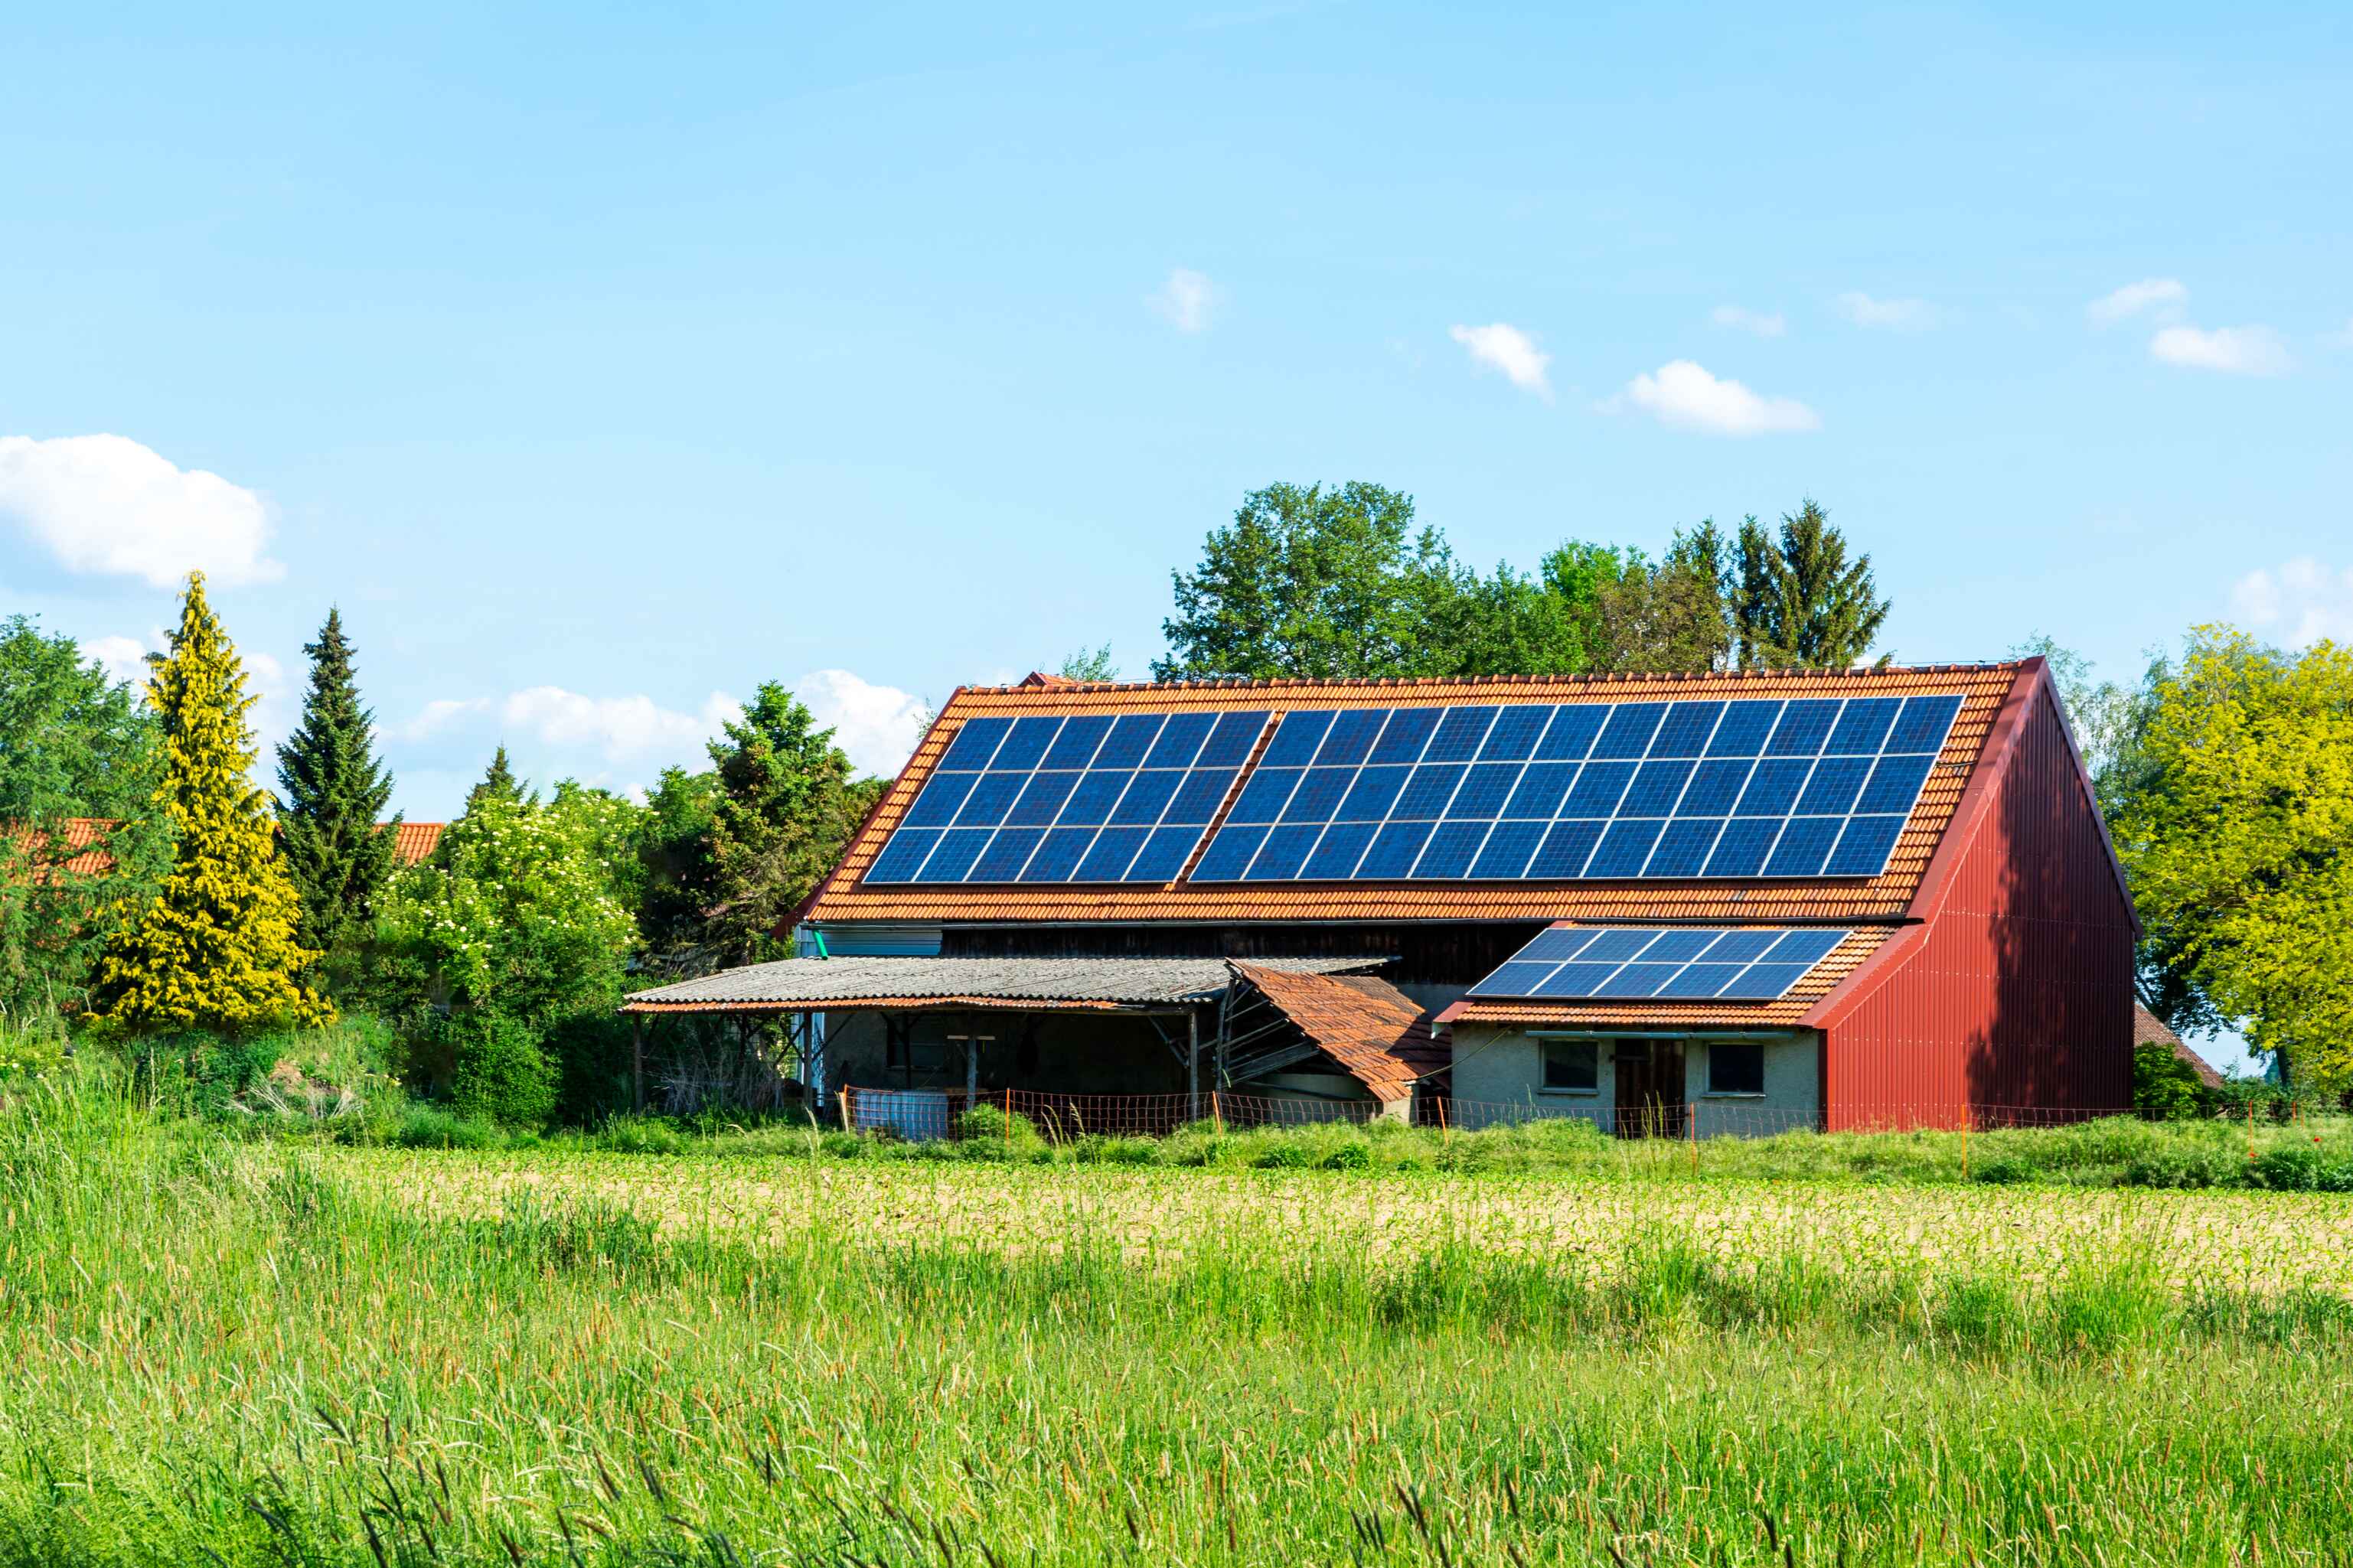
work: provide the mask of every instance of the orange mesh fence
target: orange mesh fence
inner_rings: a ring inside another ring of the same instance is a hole
[[[1020,1118],[1052,1142],[1065,1142],[1089,1136],[1165,1137],[1194,1122],[1226,1130],[1370,1123],[1385,1115],[1379,1103],[1204,1090],[1199,1094],[1090,1095],[1027,1090],[901,1089],[850,1088],[839,1096],[842,1124],[854,1131],[892,1135],[912,1141],[1008,1135],[1002,1114],[966,1125],[966,1113],[979,1107]],[[1544,1123],[1584,1122],[1607,1136],[1700,1140],[1722,1137],[1757,1138],[1799,1131],[1988,1131],[2063,1127],[2102,1118],[2141,1114],[2130,1109],[1926,1105],[1904,1105],[1834,1110],[1827,1121],[1820,1110],[1712,1100],[1630,1107],[1573,1098],[1497,1103],[1425,1095],[1412,1103],[1410,1121],[1422,1128],[1467,1132]]]

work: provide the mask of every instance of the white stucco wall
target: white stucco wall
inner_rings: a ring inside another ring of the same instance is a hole
[[[1542,1043],[1537,1037],[1510,1027],[1458,1024],[1453,1030],[1452,1094],[1461,1125],[1467,1127],[1505,1118],[1479,1106],[1542,1106],[1547,1114],[1595,1116],[1605,1127],[1611,1124],[1616,1100],[1612,1042],[1598,1040],[1598,1089],[1590,1095],[1542,1089]],[[1720,1133],[1763,1134],[1817,1124],[1820,1111],[1819,1052],[1814,1037],[1765,1043],[1765,1092],[1761,1095],[1715,1095],[1708,1092],[1707,1041],[1684,1041],[1685,1079],[1688,1100],[1699,1109],[1699,1131],[1704,1137]]]
[[[1685,1044],[1685,1072],[1688,1099],[1697,1109],[1699,1136],[1725,1134],[1766,1135],[1818,1125],[1820,1108],[1818,1039],[1810,1034],[1796,1040],[1767,1041],[1764,1046],[1764,1093],[1760,1095],[1716,1095],[1708,1091],[1708,1042],[1695,1039]]]

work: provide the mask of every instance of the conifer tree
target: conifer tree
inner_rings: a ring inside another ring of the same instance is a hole
[[[1848,558],[1846,542],[1819,504],[1808,498],[1797,514],[1784,514],[1777,540],[1751,517],[1744,522],[1736,545],[1736,561],[1730,571],[1734,629],[1740,642],[1739,666],[1778,665],[1810,668],[1843,668],[1855,662],[1870,649],[1889,612],[1891,602],[1878,597],[1869,555]]]
[[[512,772],[503,743],[497,747],[492,760],[482,780],[469,791],[466,808],[470,813],[485,798],[495,798],[516,805],[525,803],[525,792],[521,782]]]
[[[101,962],[96,1012],[111,1026],[131,1030],[203,1026],[237,1034],[288,1024],[322,1024],[333,1020],[333,1007],[298,979],[318,954],[298,943],[301,902],[276,854],[268,795],[249,782],[256,753],[247,715],[256,700],[247,695],[241,664],[206,600],[201,574],[192,574],[168,654],[155,668],[146,690],[164,742],[165,763],[154,802],[174,828],[174,864],[155,894],[129,916]]]
[[[372,916],[375,898],[395,868],[393,826],[378,826],[393,782],[374,755],[370,712],[362,707],[354,682],[351,650],[336,609],[332,607],[316,642],[305,646],[312,668],[301,726],[278,752],[281,798],[278,814],[281,851],[303,907],[298,937],[303,946],[330,954],[343,949]]]

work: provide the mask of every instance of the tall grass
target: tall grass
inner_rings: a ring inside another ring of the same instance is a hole
[[[2328,1291],[2180,1286],[2156,1240],[2068,1257],[2058,1268],[1848,1268],[1817,1257],[1694,1246],[1687,1227],[1630,1224],[1603,1254],[1493,1249],[1469,1238],[1377,1255],[1299,1217],[1310,1246],[1276,1249],[1257,1217],[1145,1257],[1083,1174],[1004,1172],[1000,1195],[1046,1213],[1027,1229],[1052,1245],[1008,1247],[984,1226],[919,1223],[959,1172],[877,1167],[861,1208],[834,1209],[810,1161],[765,1201],[825,1207],[783,1229],[647,1212],[628,1182],[660,1163],[603,1156],[593,1186],[543,1154],[340,1153],[254,1142],[69,1087],[37,1090],[0,1114],[1,1563],[399,1563],[1303,1562],[1491,1563],[2253,1562],[2341,1555],[2353,1510],[2353,1315]],[[1331,1204],[1385,1203],[1415,1184],[1386,1175],[1269,1178]],[[492,1202],[435,1207],[421,1187],[492,1158],[512,1168]]]

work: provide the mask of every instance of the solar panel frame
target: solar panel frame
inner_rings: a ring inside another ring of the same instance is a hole
[[[1241,790],[1192,875],[1192,880],[1360,880],[1778,879],[1872,877],[1883,872],[1963,705],[1958,693],[1896,697],[1691,699],[1607,703],[1541,703],[1163,714],[983,716],[965,721],[866,875],[874,883],[997,880],[1018,841],[983,858],[937,835],[984,830],[1145,829],[1121,878],[1103,877],[1114,853],[1082,850],[1068,880],[1169,877],[1167,828],[1208,826],[1239,779]],[[1251,868],[1268,833],[1210,854],[1226,833],[1279,826],[1318,829],[1290,877],[1271,874],[1292,860],[1292,834],[1262,868]],[[1056,852],[1014,874],[1018,880],[1047,879],[1066,856]]]
[[[1543,931],[1469,990],[1468,997],[1490,999],[1538,997],[1556,1000],[1767,1001],[1778,999],[1854,934],[1852,928],[1558,927]]]

